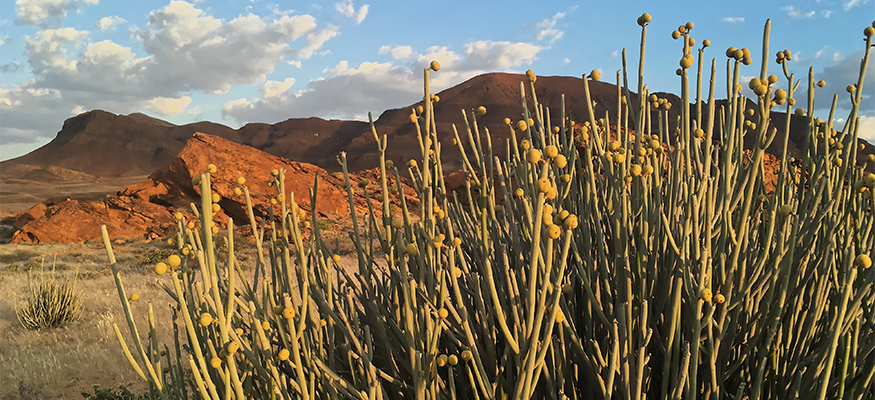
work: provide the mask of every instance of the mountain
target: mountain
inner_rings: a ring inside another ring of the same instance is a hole
[[[337,155],[344,150],[348,155],[350,171],[374,168],[378,163],[378,151],[368,123],[359,121],[326,120],[318,118],[294,118],[274,124],[250,123],[236,130],[220,124],[201,122],[179,126],[141,114],[118,115],[96,110],[69,119],[52,142],[26,155],[0,163],[0,180],[34,178],[63,180],[62,176],[74,177],[76,172],[102,177],[117,177],[146,175],[167,165],[195,132],[203,132],[256,148],[289,160],[310,163],[330,171],[338,171]],[[458,85],[437,93],[441,100],[435,104],[438,138],[443,147],[442,158],[447,172],[460,168],[460,153],[452,149],[453,125],[457,127],[462,144],[469,142],[461,110],[470,111],[482,105],[488,110],[478,123],[482,134],[489,128],[495,155],[503,156],[510,133],[503,121],[507,117],[514,121],[522,118],[520,103],[520,83],[525,82],[526,101],[531,111],[533,100],[526,76],[517,74],[491,73],[474,77]],[[561,94],[565,96],[566,116],[578,122],[589,120],[583,81],[573,77],[546,76],[536,79],[537,100],[549,111],[554,125],[558,125]],[[421,103],[384,111],[374,123],[378,134],[388,136],[387,157],[400,166],[411,158],[421,158],[414,124],[409,121],[410,112]],[[615,125],[618,110],[616,85],[598,81],[589,81],[590,95],[596,105],[595,118],[604,118],[606,111]],[[791,115],[792,121],[788,151],[791,156],[798,156],[806,135],[805,119]],[[673,94],[656,93],[672,103],[669,120],[675,121],[680,111],[680,99]],[[786,116],[782,112],[772,112],[772,122],[781,132]],[[784,144],[780,132],[768,151],[779,155]],[[73,171],[56,174],[41,171],[51,166]],[[746,147],[753,146],[753,135],[745,135]],[[858,153],[861,157],[873,151],[869,143],[866,150]],[[726,102],[721,100],[717,102],[718,111]],[[755,108],[755,104],[749,100],[746,108]],[[633,104],[639,98],[632,92]]]

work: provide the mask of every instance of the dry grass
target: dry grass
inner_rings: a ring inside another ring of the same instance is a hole
[[[124,383],[136,394],[145,393],[147,386],[129,364],[113,332],[112,324],[117,323],[130,344],[124,315],[102,244],[94,242],[88,244],[0,245],[0,367],[0,400],[14,399],[81,398],[81,391],[92,391],[92,385],[98,384],[102,387],[116,387]],[[166,281],[152,272],[152,265],[141,263],[168,248],[163,242],[142,240],[113,245],[127,294],[137,293],[141,298],[131,306],[139,326],[147,326],[148,302],[152,302],[160,341],[171,344],[172,326],[171,300],[161,285]],[[55,270],[60,280],[78,273],[77,290],[82,294],[83,312],[78,320],[62,329],[31,331],[21,326],[14,311],[26,302],[28,271],[34,268]],[[332,243],[337,236],[340,255],[355,252],[347,235],[332,233]],[[237,256],[242,265],[254,265],[255,255],[253,250],[247,249]],[[357,263],[354,257],[345,256],[342,262],[351,273]]]

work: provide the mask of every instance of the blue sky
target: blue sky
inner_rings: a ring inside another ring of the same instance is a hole
[[[97,108],[119,114],[140,112],[178,124],[207,120],[237,127],[248,122],[275,123],[292,117],[357,118],[410,104],[422,96],[421,70],[434,58],[444,66],[433,78],[432,89],[438,91],[485,72],[522,72],[532,67],[538,75],[576,76],[598,68],[609,81],[621,66],[620,51],[627,48],[629,64],[636,66],[640,32],[635,19],[644,11],[654,16],[648,28],[645,80],[651,91],[679,92],[679,84],[674,73],[681,55],[681,42],[670,39],[671,32],[688,21],[696,23],[691,36],[712,41],[705,57],[718,59],[719,97],[724,97],[725,49],[730,46],[750,48],[755,62],[741,73],[748,79],[759,72],[763,25],[771,18],[770,72],[780,74],[773,52],[787,48],[795,55],[790,69],[806,81],[809,65],[828,85],[817,92],[824,119],[833,93],[839,92],[839,118],[847,115],[846,85],[855,83],[864,46],[862,30],[875,20],[875,2],[868,0],[689,2],[506,2],[502,7],[486,2],[448,0],[437,2],[381,2],[354,0],[319,2],[273,2],[262,0],[145,1],[75,0],[21,0],[0,2],[0,160],[22,155],[52,140],[68,117]],[[861,135],[875,140],[875,65],[872,61],[867,77]]]

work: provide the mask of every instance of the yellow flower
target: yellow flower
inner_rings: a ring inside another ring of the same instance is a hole
[[[212,367],[217,369],[221,367],[222,361],[221,359],[217,357],[213,357],[210,362]]]
[[[866,254],[860,254],[855,258],[854,263],[855,266],[862,269],[866,269],[870,267],[872,265],[872,261],[870,257]]]
[[[278,354],[278,356],[279,360],[284,361],[288,360],[290,355],[290,353],[288,349],[282,349]]]
[[[129,299],[130,302],[134,302],[139,300],[139,295],[135,293],[131,295]]]
[[[161,262],[160,262],[155,265],[155,270],[156,274],[160,275],[164,275],[167,271],[168,267],[165,263]]]
[[[216,172],[217,171],[217,167],[213,164],[208,164],[206,168],[206,171],[211,174]]]
[[[444,308],[442,308],[438,310],[438,315],[440,319],[446,319],[448,316],[448,311]]]
[[[283,310],[282,314],[284,319],[291,320],[295,315],[295,309],[292,307],[285,307]]]
[[[712,293],[710,289],[708,288],[704,288],[700,290],[699,294],[699,298],[703,300],[704,302],[709,303],[711,302],[712,298]]]
[[[200,325],[205,327],[208,326],[213,322],[213,318],[211,314],[207,313],[202,313],[199,319],[199,321]]]

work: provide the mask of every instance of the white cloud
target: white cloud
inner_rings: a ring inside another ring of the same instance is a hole
[[[79,105],[76,105],[71,111],[71,116],[76,116],[81,114],[87,111],[85,108]]]
[[[611,53],[611,57],[614,58],[618,57],[620,54],[620,50],[615,50]]]
[[[866,140],[871,143],[875,144],[875,116],[863,116],[859,118],[858,133],[858,137]]]
[[[822,57],[826,50],[828,46],[824,46],[815,53],[815,59],[818,59]]]
[[[66,16],[67,10],[74,8],[72,0],[16,0],[16,13],[21,23],[29,25],[41,25],[47,19],[53,18],[62,19]]]
[[[821,13],[824,18],[830,18],[832,11],[830,10],[823,10]]]
[[[382,46],[377,53],[381,54],[385,54],[389,55],[394,59],[398,60],[405,59],[409,57],[413,54],[413,50],[411,46],[397,46],[393,47],[389,46]]]
[[[815,75],[826,82],[826,87],[815,89],[815,108],[828,111],[831,106],[834,92],[838,94],[837,108],[843,111],[851,110],[851,103],[846,88],[848,84],[856,84],[859,78],[860,70],[860,61],[863,56],[862,50],[843,57],[839,54],[839,60],[832,65],[826,67]],[[875,70],[868,68],[866,74],[862,93],[863,97],[860,108],[860,115],[875,116],[875,107],[873,103],[875,99],[875,85],[869,84],[875,81]],[[795,95],[799,99],[808,98],[806,93]]]
[[[724,17],[722,20],[722,21],[730,23],[741,23],[745,22],[745,18],[743,17]]]
[[[565,17],[567,13],[576,10],[576,6],[567,12],[558,12],[550,18],[546,18],[536,24],[536,27],[540,29],[536,36],[538,41],[547,39],[550,44],[562,38],[564,34],[563,30],[556,28],[557,22],[561,19]]]
[[[182,112],[184,108],[190,104],[192,100],[189,96],[184,96],[177,98],[156,97],[150,100],[143,106],[148,110],[164,116],[171,116],[176,115]]]
[[[295,78],[287,78],[282,82],[274,81],[270,80],[266,82],[263,88],[259,90],[263,98],[276,97],[283,95],[295,82]]]
[[[304,89],[293,93],[288,90],[292,82],[288,79],[284,82],[272,82],[260,91],[261,95],[254,99],[237,99],[226,103],[222,111],[223,117],[242,122],[260,121],[273,122],[295,117],[319,116],[325,118],[355,118],[362,115],[363,110],[380,111],[410,104],[421,98],[421,71],[434,59],[441,63],[440,72],[430,74],[432,91],[437,92],[484,72],[509,71],[518,66],[530,64],[544,47],[522,42],[475,41],[464,45],[462,54],[457,53],[445,46],[433,46],[426,49],[425,53],[419,53],[409,46],[384,46],[378,51],[405,65],[399,65],[392,63],[364,62],[352,67],[346,60],[323,70],[323,77],[309,82]]]
[[[858,6],[867,4],[869,0],[846,0],[848,1],[844,1],[843,7],[845,11],[847,11],[852,8]]]
[[[264,83],[278,65],[283,62],[300,67],[303,60],[326,52],[325,43],[340,33],[335,25],[318,23],[312,15],[296,15],[291,11],[280,11],[265,17],[248,14],[228,20],[222,20],[188,2],[172,0],[165,6],[150,12],[145,28],[130,26],[131,35],[141,42],[142,54],[136,54],[133,47],[127,47],[109,40],[88,43],[89,32],[69,28],[45,29],[25,37],[25,56],[32,72],[32,80],[23,84],[2,86],[0,130],[17,129],[52,136],[70,109],[102,109],[123,113],[146,109],[166,115],[184,113],[195,116],[200,110],[188,109],[184,94],[201,93],[223,94],[237,85],[265,85],[267,92],[279,90],[289,80],[271,86]],[[51,17],[63,17],[65,10],[84,4],[83,0],[58,1],[19,0],[18,11],[22,20],[34,24]],[[107,16],[96,26],[108,29],[120,20]],[[4,73],[13,72],[15,64],[1,67]]]
[[[562,65],[566,65],[570,63],[572,61],[568,58],[564,58],[562,62],[561,63]]]
[[[834,62],[838,62],[842,60],[842,56],[841,52],[837,51],[835,52],[834,53],[832,59]]]
[[[810,11],[804,13],[792,5],[788,5],[790,6],[785,6],[780,8],[781,11],[785,11],[790,19],[794,19],[809,18],[815,15],[817,13],[814,11]]]
[[[119,24],[126,22],[126,20],[120,17],[116,16],[111,16],[107,17],[102,17],[95,25],[102,31],[114,30]]]
[[[369,9],[369,5],[365,4],[356,11],[352,0],[344,0],[341,2],[335,4],[334,9],[338,12],[347,17],[353,18],[356,24],[360,24],[365,18],[367,14]]]
[[[497,42],[481,40],[463,45],[466,56],[463,66],[463,68],[468,70],[481,69],[487,70],[492,69],[498,69],[502,70],[523,65],[530,65],[537,57],[537,53],[546,48],[529,43],[501,41]]]

